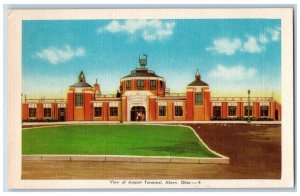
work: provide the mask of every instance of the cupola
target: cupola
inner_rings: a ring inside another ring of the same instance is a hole
[[[208,84],[201,80],[201,76],[199,70],[200,69],[197,69],[195,75],[195,80],[191,83],[187,85],[190,86],[210,86]]]

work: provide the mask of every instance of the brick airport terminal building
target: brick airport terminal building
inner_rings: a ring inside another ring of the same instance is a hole
[[[121,78],[119,92],[114,95],[105,95],[101,94],[100,84],[96,83],[92,86],[86,82],[85,76],[82,70],[79,75],[77,83],[70,85],[67,94],[67,99],[26,99],[26,95],[22,100],[22,121],[116,121],[198,121],[221,120],[246,120],[250,117],[253,120],[281,120],[281,104],[272,97],[211,97],[210,92],[209,85],[202,80],[198,69],[195,75],[194,81],[187,85],[185,93],[180,93],[172,94],[166,86],[166,82],[163,77],[157,75],[146,67],[147,63],[147,56],[139,58],[140,67],[132,70],[130,74]]]

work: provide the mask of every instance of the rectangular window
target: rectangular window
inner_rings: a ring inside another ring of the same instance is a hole
[[[159,106],[159,116],[166,116],[166,106]]]
[[[269,114],[269,107],[267,106],[260,106],[260,116],[265,117],[267,117]]]
[[[83,106],[83,93],[75,93],[75,106],[78,107]]]
[[[95,107],[94,110],[94,117],[101,117],[102,115],[102,108],[100,107]]]
[[[236,116],[236,106],[228,106],[228,116]]]
[[[44,117],[51,117],[51,108],[44,108]]]
[[[221,106],[213,106],[213,117],[220,117],[221,115]]]
[[[36,108],[29,108],[29,117],[31,118],[35,118],[36,116]]]
[[[150,80],[150,90],[156,90],[156,81],[154,80]]]
[[[203,105],[203,99],[202,92],[196,92],[195,95],[195,105]]]
[[[137,80],[137,89],[140,90],[144,90],[144,80]]]
[[[183,116],[183,111],[182,106],[175,106],[175,116]]]
[[[132,81],[128,80],[126,82],[126,90],[131,90],[131,82]]]
[[[249,109],[248,106],[245,106],[244,109],[244,116],[248,116],[248,110],[249,112],[249,116],[252,116],[252,106],[249,106]]]
[[[118,107],[110,107],[110,116],[118,116]]]

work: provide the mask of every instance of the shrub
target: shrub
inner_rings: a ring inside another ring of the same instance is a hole
[[[248,121],[248,117],[214,117],[216,116],[212,117],[211,116],[210,120],[215,121]],[[274,119],[266,117],[262,117],[258,118],[254,117],[250,117],[250,121],[274,121]]]
[[[59,120],[58,119],[50,118],[43,118],[45,119],[39,118],[35,118],[37,119],[33,119],[23,120],[23,122],[58,122]]]

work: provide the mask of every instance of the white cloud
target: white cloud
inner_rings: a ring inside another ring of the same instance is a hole
[[[47,60],[52,64],[56,64],[60,62],[65,62],[75,57],[85,56],[85,52],[84,48],[78,47],[80,48],[72,49],[69,45],[65,45],[65,47],[60,49],[59,48],[51,47],[48,48],[36,53],[39,58]]]
[[[239,81],[252,78],[256,73],[256,69],[254,68],[247,68],[242,65],[230,66],[232,67],[225,66],[221,64],[219,64],[215,69],[210,71],[208,75],[209,77],[213,78],[217,78],[218,80],[235,81]]]
[[[276,27],[272,28],[268,28],[259,34],[259,36],[247,35],[243,35],[248,39],[244,40],[239,38],[230,39],[226,38],[218,39],[213,40],[213,46],[211,47],[206,48],[207,51],[211,51],[216,52],[220,54],[231,55],[235,54],[238,51],[243,52],[254,53],[258,53],[262,52],[265,48],[265,45],[272,41],[272,42],[279,41],[280,39],[280,34],[281,28],[279,27]]]
[[[274,27],[276,28],[269,28],[265,30],[270,34],[270,36],[272,41],[279,41],[280,37],[280,31],[281,31],[279,27]]]
[[[267,38],[265,34],[260,34],[259,39],[260,42],[264,44],[269,42],[269,39]]]
[[[167,38],[173,34],[173,30],[175,26],[175,22],[166,22],[159,20],[154,19],[156,20],[132,20],[120,21],[114,20],[106,26],[97,30],[97,32],[101,33],[105,31],[107,31],[113,33],[117,33],[121,32],[131,34],[129,35],[137,34],[141,36],[144,40],[149,41],[162,40],[166,38]]]
[[[262,47],[260,47],[257,43],[257,42],[256,38],[252,36],[248,36],[248,40],[243,44],[243,48],[240,50],[243,51],[251,53],[258,53],[262,52]]]
[[[225,38],[223,39],[217,39],[213,41],[213,47],[210,47],[205,50],[209,51],[213,51],[217,52],[221,54],[232,55],[237,51],[235,50],[239,50],[241,46],[241,40],[237,38],[232,40]]]

